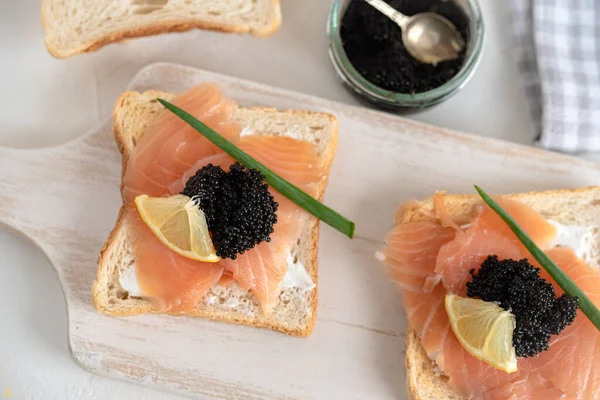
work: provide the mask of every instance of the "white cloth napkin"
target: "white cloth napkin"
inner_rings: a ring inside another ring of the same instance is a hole
[[[600,151],[600,0],[510,0],[510,17],[514,35],[518,66],[525,85],[525,91],[531,107],[531,112],[539,134],[539,145],[549,149],[566,152],[583,152]]]

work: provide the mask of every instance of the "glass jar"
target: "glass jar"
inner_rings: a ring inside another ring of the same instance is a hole
[[[484,36],[484,25],[481,10],[476,0],[453,0],[464,12],[469,20],[469,37],[466,46],[465,60],[459,72],[450,80],[437,88],[428,91],[411,94],[395,92],[381,88],[368,81],[357,71],[348,58],[343,47],[340,31],[343,15],[350,0],[335,0],[331,10],[328,23],[329,49],[329,54],[336,71],[346,85],[362,98],[380,107],[400,111],[413,111],[430,107],[448,99],[466,85],[475,71],[481,58]]]

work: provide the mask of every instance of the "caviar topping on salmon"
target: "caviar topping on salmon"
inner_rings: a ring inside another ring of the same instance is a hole
[[[188,197],[197,199],[200,208],[205,214],[209,230],[212,235],[212,241],[216,249],[216,254],[220,257],[235,260],[238,254],[242,254],[264,241],[269,242],[277,219],[276,213],[278,204],[268,190],[268,186],[264,181],[264,176],[258,171],[244,168],[240,163],[234,163],[226,173],[220,166],[209,164],[201,168],[188,181],[182,193]]]
[[[553,286],[540,276],[540,269],[532,266],[526,258],[519,261],[509,259],[499,260],[496,255],[487,257],[477,272],[471,270],[472,280],[467,284],[467,295],[488,302],[495,302],[504,309],[511,312],[516,318],[516,326],[513,336],[513,342],[517,357],[532,357],[549,349],[549,342],[552,335],[558,335],[569,325],[573,323],[578,305],[578,298],[564,294],[557,297]]]
[[[516,236],[496,213],[483,203],[473,206],[470,221],[453,221],[446,207],[443,194],[436,194],[431,215],[425,215],[410,222],[402,222],[403,208],[396,217],[396,224],[386,237],[385,247],[377,254],[401,292],[410,328],[416,332],[426,353],[448,379],[448,384],[466,398],[495,400],[580,399],[596,399],[600,391],[600,333],[589,319],[577,308],[576,299],[566,295],[546,271],[542,269]],[[518,354],[518,370],[511,373],[496,368],[469,353],[457,338],[452,328],[444,304],[447,295],[470,296],[496,303],[505,310],[515,314],[517,320],[513,334],[515,349]],[[596,306],[600,305],[600,271],[589,266],[577,256],[571,247],[554,246],[557,236],[556,227],[526,204],[499,198],[499,203],[533,240],[576,284]]]

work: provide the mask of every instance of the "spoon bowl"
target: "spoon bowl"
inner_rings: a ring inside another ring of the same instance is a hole
[[[440,15],[435,13],[428,12],[414,15],[407,20],[403,29],[402,37],[406,50],[416,59],[424,63],[436,64],[442,61],[452,60],[458,58],[465,45],[464,41],[457,29],[450,21]]]
[[[402,38],[404,46],[411,56],[423,63],[433,64],[458,58],[465,45],[464,39],[453,24],[449,20],[438,14],[432,12],[428,12],[416,14],[410,17],[401,13],[382,0],[364,0],[388,17],[398,25],[402,31]]]

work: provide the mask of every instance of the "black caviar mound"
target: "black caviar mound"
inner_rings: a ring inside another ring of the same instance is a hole
[[[253,169],[247,169],[237,162],[230,166],[229,172],[225,172],[221,167],[210,164],[200,169],[188,181],[182,193],[189,197],[198,199],[200,209],[204,212],[216,251],[217,255],[223,258],[236,259],[237,255],[251,249],[256,245],[264,241],[270,241],[270,236],[274,230],[273,226],[277,221],[276,213],[278,206],[273,197],[269,192],[262,173]]]
[[[503,308],[511,312],[516,318],[516,326],[513,335],[513,343],[517,357],[531,357],[549,349],[548,343],[552,335],[557,335],[567,326],[571,324],[574,320],[578,306],[578,298],[564,294],[557,298],[553,286],[539,276],[540,269],[533,266],[525,259],[518,261],[508,259],[500,261],[497,256],[490,256],[484,261],[477,274],[471,269],[472,281],[467,283],[467,296],[490,302],[497,302]]]
[[[428,91],[440,86],[450,80],[458,73],[464,62],[465,52],[463,51],[457,59],[442,62],[435,65],[421,63],[411,56],[404,46],[402,39],[402,31],[394,22],[363,0],[351,0],[343,16],[340,33],[345,53],[352,64],[360,74],[372,83],[384,89],[401,93],[413,94]],[[456,27],[466,43],[469,36],[469,21],[463,10],[452,1],[438,0],[385,0],[389,5],[406,15],[410,16],[423,12],[433,12],[441,15],[451,21]]]

